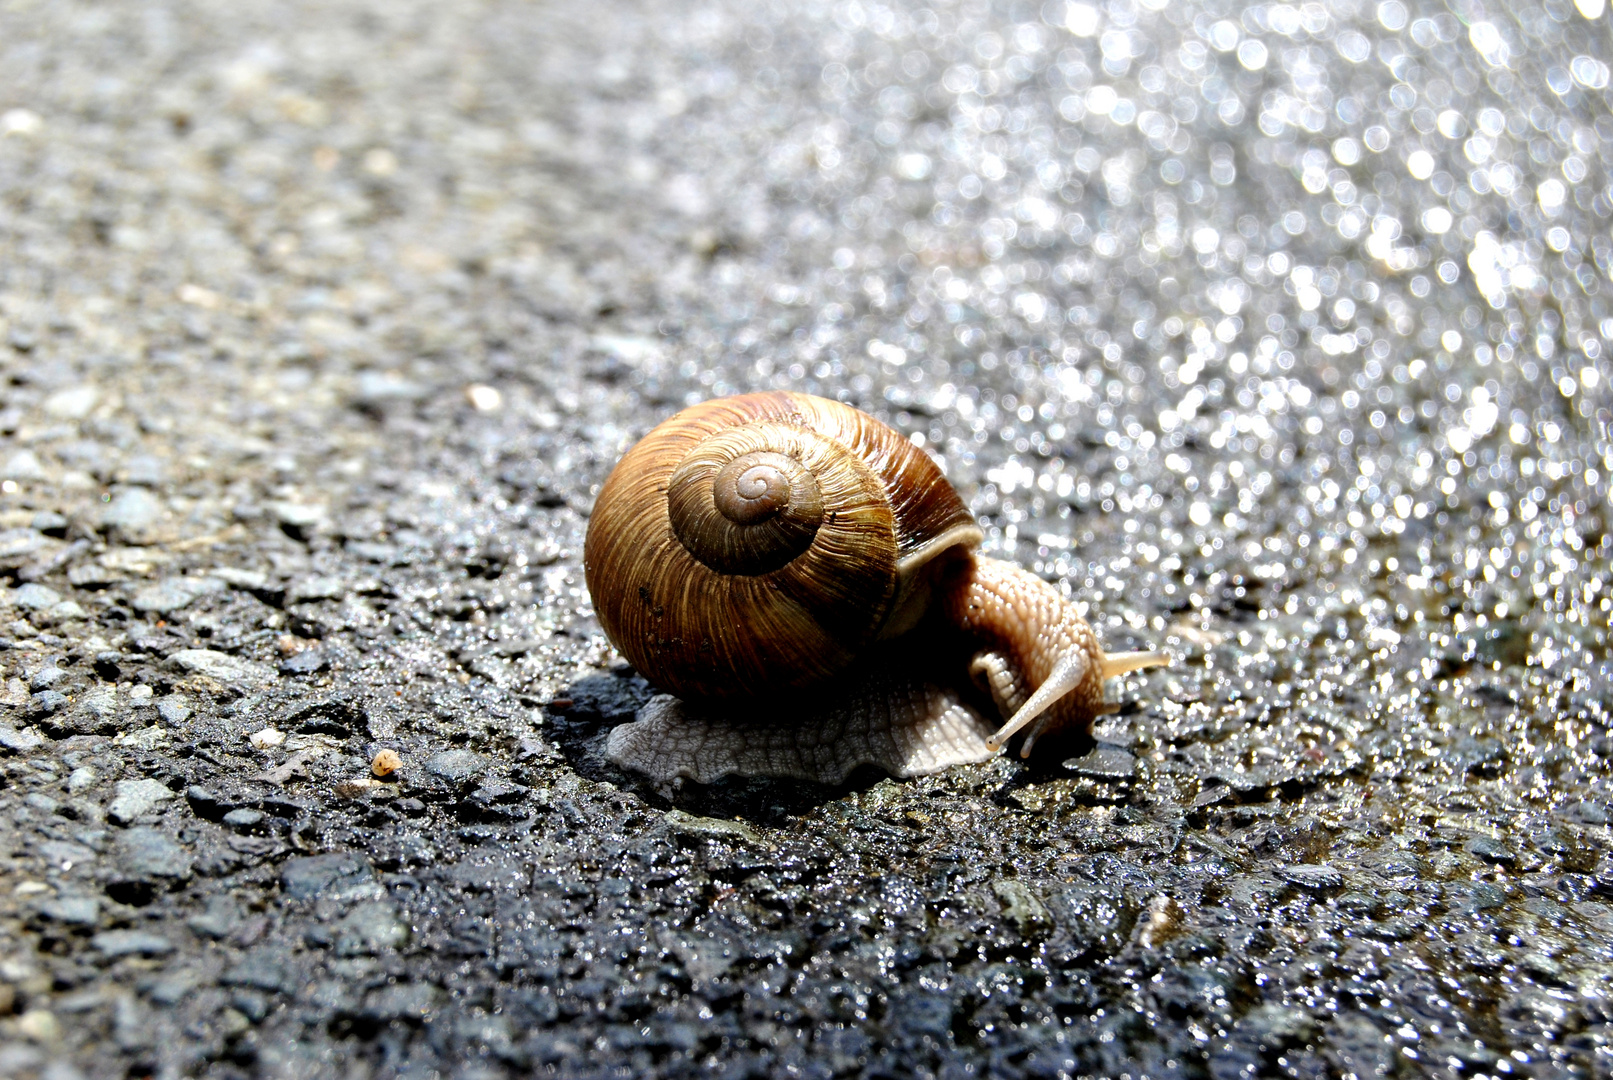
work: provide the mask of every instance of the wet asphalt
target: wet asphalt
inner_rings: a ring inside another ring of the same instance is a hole
[[[1607,1076],[1613,1073],[1610,584],[1610,37],[1603,1],[1310,3],[530,4],[485,3],[4,4],[0,17],[0,1074],[10,1077],[999,1076]],[[602,638],[583,584],[580,550],[594,493],[622,449],[682,404],[771,387],[825,394],[869,410],[934,453],[987,532],[986,549],[1067,588],[1111,649],[1166,646],[1176,663],[1111,687],[1123,707],[1084,740],[903,783],[862,771],[840,789],[755,779],[663,789],[608,764],[602,743],[651,693]]]

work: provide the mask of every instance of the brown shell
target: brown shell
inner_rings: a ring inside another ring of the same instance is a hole
[[[888,623],[914,561],[951,535],[972,539],[973,518],[934,463],[912,443],[866,414],[828,399],[776,391],[723,398],[692,407],[661,423],[623,457],[602,488],[588,527],[584,561],[587,584],[604,631],[632,664],[656,686],[685,698],[715,700],[820,684],[847,668]]]

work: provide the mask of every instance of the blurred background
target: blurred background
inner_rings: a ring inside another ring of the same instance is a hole
[[[747,3],[43,4],[0,4],[0,767],[0,1071],[16,1075],[643,1075],[715,1068],[739,1075],[1602,1075],[1609,1070],[1609,624],[1610,38],[1603,1]],[[599,743],[647,694],[602,639],[583,588],[579,549],[593,495],[619,453],[668,413],[706,397],[772,387],[829,395],[871,411],[935,454],[987,529],[987,549],[1062,584],[1114,649],[1165,644],[1176,666],[1130,679],[1092,754],[1030,773],[1016,758],[903,785],[866,777],[842,792],[760,783],[661,793],[603,763]],[[367,762],[383,746],[403,754],[401,780],[372,785]]]

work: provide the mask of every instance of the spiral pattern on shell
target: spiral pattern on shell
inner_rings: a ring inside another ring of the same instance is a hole
[[[789,393],[762,393],[705,402],[665,420],[624,456],[602,489],[589,524],[584,558],[587,581],[602,628],[632,664],[655,685],[689,699],[725,699],[822,683],[848,667],[885,626],[904,583],[899,569],[909,555],[974,524],[964,505],[931,460],[900,435],[859,411],[825,399]]]

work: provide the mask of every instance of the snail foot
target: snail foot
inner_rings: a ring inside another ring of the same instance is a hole
[[[895,676],[871,680],[828,703],[804,710],[798,719],[783,720],[776,715],[731,712],[693,705],[669,695],[659,695],[642,707],[634,721],[611,730],[604,753],[615,764],[663,784],[679,776],[707,785],[727,776],[792,778],[838,786],[860,765],[873,765],[898,778],[928,775],[958,764],[985,762],[998,751],[986,742],[991,725],[953,689]]]

